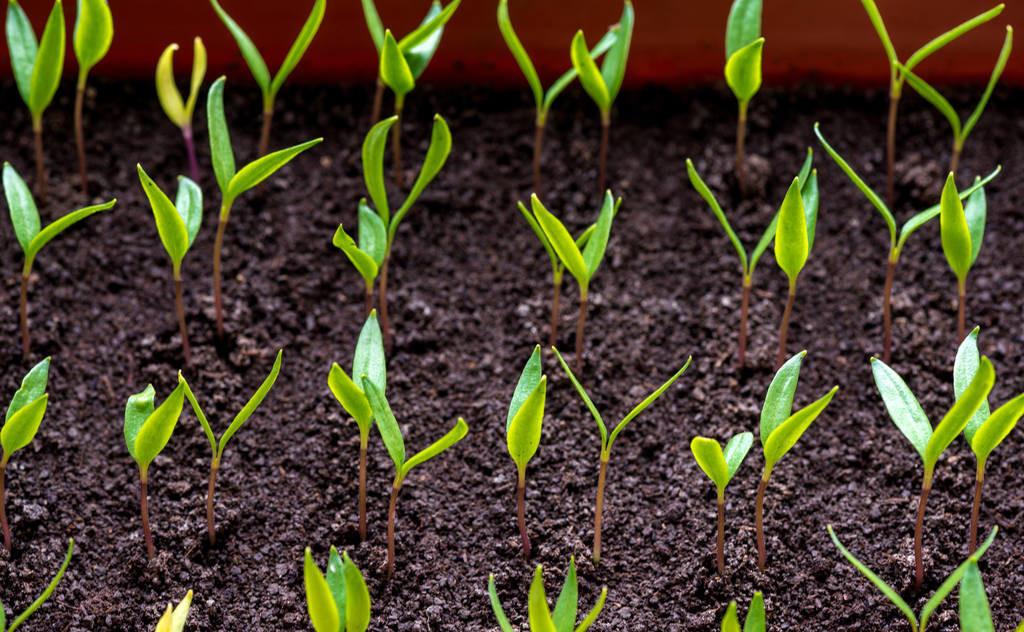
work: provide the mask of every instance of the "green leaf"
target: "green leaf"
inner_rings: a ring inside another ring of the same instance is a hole
[[[306,150],[321,143],[324,138],[317,138],[294,146],[273,152],[255,160],[238,171],[231,179],[228,185],[227,199],[234,200],[242,193],[256,186],[266,179],[293,159]]]
[[[542,107],[544,98],[544,90],[536,70],[528,54],[517,35],[511,23],[508,8],[508,0],[499,0],[497,12],[497,19],[500,31],[505,42],[525,77],[533,95],[538,112]]]
[[[496,590],[494,574],[490,574],[488,582],[488,593],[492,609],[499,626],[502,632],[514,632],[514,629],[510,623],[505,613]]]
[[[741,632],[737,612],[737,605],[735,601],[731,601],[728,606],[725,614],[721,623],[721,632]]]
[[[922,632],[926,629],[929,618],[944,600],[959,584],[966,571],[970,559],[979,560],[990,547],[999,531],[998,527],[994,527],[989,535],[969,559],[956,568],[943,582],[932,596],[921,609],[920,628]]]
[[[44,395],[47,387],[50,364],[51,359],[47,357],[36,365],[25,375],[19,388],[13,396],[6,413],[5,421],[10,420],[13,415],[29,403],[38,399]]]
[[[375,5],[374,0],[361,0],[361,3],[367,28],[376,49],[379,52],[383,45],[384,35],[384,28]]]
[[[16,0],[9,0],[5,28],[12,69],[19,92],[25,104],[29,105],[31,98],[31,87],[33,67],[38,49],[38,44],[30,21],[26,14]]]
[[[768,387],[760,416],[760,438],[763,446],[768,438],[792,413],[793,402],[798,383],[801,366],[807,352],[801,351],[791,357],[779,368]]]
[[[265,96],[270,93],[271,79],[267,66],[261,54],[247,34],[221,6],[218,0],[209,0],[212,6],[236,42],[243,57],[247,64],[254,79]]]
[[[1012,49],[1013,31],[1012,26],[1006,25],[1006,35],[999,56],[991,74],[989,81],[983,94],[975,108],[964,124],[961,137],[961,142],[966,139],[980,118],[1008,61]]]
[[[572,67],[552,83],[545,94],[543,104],[540,110],[542,121],[546,119],[547,114],[552,106],[554,101],[577,77],[576,67]],[[608,52],[615,43],[618,35],[619,27],[614,24],[590,51],[590,56],[595,60]]]
[[[598,617],[606,602],[607,596],[607,588],[602,588],[602,591],[597,602],[580,624],[576,627],[575,632],[584,632],[591,627]]]
[[[364,632],[369,626],[371,614],[371,598],[363,575],[349,557],[347,553],[343,553],[343,562],[346,597],[345,618],[346,632]]]
[[[549,243],[561,262],[583,288],[587,287],[590,279],[587,264],[583,256],[571,235],[562,222],[545,208],[537,196],[534,193],[531,197],[531,203],[534,216],[545,235]]]
[[[601,68],[601,73],[609,96],[609,107],[616,98],[623,83],[632,37],[635,19],[634,9],[631,0],[625,0],[623,10],[618,24],[619,30],[614,43],[605,56]],[[593,55],[588,53],[587,57],[594,59]]]
[[[310,549],[306,547],[304,561],[304,581],[306,594],[307,608],[311,623],[316,632],[339,632],[342,621],[326,579],[313,560]]]
[[[79,66],[80,77],[85,75],[107,54],[113,38],[113,24],[111,11],[106,0],[79,0],[74,33],[74,50]]]
[[[438,48],[444,31],[444,26],[458,7],[461,0],[455,0],[442,10],[439,0],[433,0],[431,6],[419,27],[400,41],[399,46],[415,79],[419,78],[426,69]]]
[[[1015,397],[995,410],[977,429],[970,441],[971,446],[980,464],[984,463],[990,454],[1010,433],[1024,414],[1024,394]]]
[[[576,569],[574,558],[571,557],[569,567],[563,585],[552,612],[552,621],[557,632],[573,632],[575,625],[578,607],[578,586]]]
[[[159,236],[164,247],[175,267],[179,266],[189,247],[189,236],[183,218],[179,213],[177,208],[145,171],[141,165],[137,163],[137,171],[140,182],[150,204]]]
[[[168,442],[181,415],[184,399],[183,387],[180,383],[171,393],[164,402],[149,415],[138,429],[134,442],[134,451],[133,455],[143,472],[148,466],[164,448]]]
[[[450,130],[445,120],[439,115],[435,115],[432,128],[431,139],[426,156],[411,190],[403,203],[388,226],[388,235],[389,241],[393,240],[401,222],[425,189],[433,180],[444,165],[451,151],[452,141]]]
[[[706,202],[724,230],[738,255],[744,274],[749,274],[746,250],[731,226],[725,214],[714,195],[695,169],[692,160],[687,159],[686,163],[688,176],[691,184],[698,193]]]
[[[203,196],[200,187],[192,180],[184,176],[179,176],[178,187],[175,203],[175,208],[184,223],[187,232],[188,248],[192,245],[201,227],[203,212]]]
[[[725,76],[727,83],[739,102],[743,104],[748,102],[760,89],[762,81],[762,56],[765,39],[761,37],[741,48],[729,56],[725,68]]]
[[[210,446],[212,458],[216,458],[218,452],[216,436],[206,415],[191,389],[183,374],[179,370],[178,377],[178,382],[183,388],[184,394],[202,428]],[[148,412],[144,414],[140,414],[141,420],[135,423],[141,424],[152,410],[152,400],[150,399]],[[127,412],[126,414],[126,425],[127,423]],[[130,445],[134,446],[133,441]]]
[[[736,52],[761,37],[762,7],[762,0],[734,0],[731,7],[726,27],[725,52],[726,59],[730,58]]]
[[[576,33],[571,43],[570,54],[573,66],[584,89],[597,105],[603,116],[610,111],[613,98],[603,76],[602,75],[589,51],[583,32],[581,30]]]
[[[435,442],[411,457],[406,461],[400,469],[400,477],[404,479],[413,468],[441,454],[462,440],[468,433],[468,426],[464,420],[460,417],[457,421],[455,426],[447,433]]]
[[[935,38],[927,43],[910,56],[904,66],[908,69],[912,69],[918,64],[932,54],[936,52],[949,43],[977,27],[986,23],[1001,14],[1006,5],[1000,4],[995,7],[964,22]]]
[[[347,413],[354,418],[362,435],[367,433],[373,420],[373,413],[367,396],[344,371],[337,363],[333,363],[328,376],[328,386],[332,393]]]
[[[775,240],[774,252],[778,265],[786,274],[791,284],[795,283],[807,260],[809,253],[809,242],[806,218],[798,179],[794,179],[786,194],[779,211],[779,217]]]
[[[962,632],[995,632],[988,600],[976,558],[971,557],[960,584],[959,599],[959,610],[960,628]]]
[[[975,327],[964,340],[959,347],[955,358],[953,371],[954,397],[959,398],[967,388],[977,372],[980,360],[980,354],[978,350],[977,341],[980,327]],[[969,443],[972,443],[975,431],[990,416],[990,408],[989,403],[986,399],[968,423],[964,430],[964,434]]]
[[[343,618],[346,612],[346,590],[344,574],[344,563],[335,546],[331,546],[329,550],[328,562],[324,574],[328,588],[333,599],[336,610],[339,614],[339,618]],[[343,626],[339,623],[339,632],[344,632]]]
[[[3,169],[3,180],[4,190],[14,231],[19,243],[26,253],[31,242],[40,231],[40,216],[34,199],[28,186],[9,162],[4,162]]]
[[[749,432],[743,432],[733,436],[728,442],[724,451],[724,457],[728,467],[728,475],[730,480],[735,474],[746,457],[753,444],[753,434]]]
[[[946,98],[941,95],[937,90],[915,74],[904,68],[903,75],[911,87],[923,98],[939,111],[947,120],[952,128],[954,139],[958,142],[961,138],[961,122],[959,116],[953,107]]]
[[[897,248],[902,249],[910,235],[922,226],[941,214],[941,204],[937,204],[929,208],[912,216],[902,227]],[[993,180],[998,176],[1001,171],[1001,166],[998,166],[984,178],[976,182],[966,189],[959,192],[959,196],[962,201],[966,199],[972,194]]]
[[[387,229],[379,215],[367,205],[365,199],[361,199],[358,206],[358,226],[359,248],[371,257],[377,266],[381,265],[387,253]]]
[[[186,624],[193,597],[193,593],[190,589],[181,601],[174,607],[169,627],[169,632],[183,632],[184,628]]]
[[[415,79],[411,70],[390,30],[386,30],[380,57],[379,74],[381,79],[395,94],[397,98],[402,98],[415,87]]]
[[[386,359],[381,328],[378,321],[376,310],[372,310],[360,331],[354,353],[352,369],[353,375],[358,375],[362,379],[368,379],[379,389],[381,393],[385,393],[387,384]]]
[[[941,239],[943,251],[948,263],[958,280],[962,282],[966,278],[971,266],[972,240],[963,205],[958,195],[953,174],[949,173],[943,188],[940,204],[940,225]]]
[[[185,106],[185,116],[187,122],[190,126],[195,105],[198,99],[199,93],[207,68],[207,52],[200,37],[196,36],[193,41],[193,64],[192,68],[189,94]]]
[[[838,390],[838,386],[835,386],[823,397],[795,413],[776,428],[764,443],[765,467],[766,472],[770,472],[771,468],[793,447],[802,435],[828,405]]]
[[[554,624],[547,601],[543,583],[542,568],[539,564],[535,571],[528,595],[528,619],[531,632],[558,632]]]
[[[392,116],[374,124],[366,136],[363,143],[361,153],[364,181],[374,206],[385,224],[390,223],[390,213],[384,176],[384,155],[390,129],[398,120],[398,116]]]
[[[541,351],[540,345],[536,345],[533,351],[525,364],[511,398],[506,420],[506,432],[508,432],[513,419],[523,404],[533,393],[540,382],[543,373]]]
[[[33,65],[29,92],[30,96],[28,107],[33,116],[38,118],[50,103],[59,85],[64,63],[65,49],[65,27],[62,3],[57,0],[54,5],[43,31]]]
[[[221,75],[211,86],[208,92],[207,107],[208,131],[212,166],[225,203],[229,205],[228,195],[229,185],[236,174],[236,166],[229,132],[224,111],[223,92],[226,78]]]
[[[340,223],[332,239],[332,244],[343,252],[363,279],[368,287],[372,285],[378,274],[378,265],[372,256],[359,248],[354,240],[344,229],[344,225]]]
[[[131,456],[137,461],[135,445],[138,434],[143,424],[154,412],[154,404],[155,390],[150,383],[142,392],[131,395],[127,400],[124,417],[124,434],[127,448]]]
[[[766,618],[763,594],[757,590],[753,595],[744,624],[743,632],[766,632]]]
[[[801,187],[801,198],[803,203],[805,214],[805,221],[807,229],[808,247],[808,253],[813,250],[818,214],[820,197],[817,174],[817,170],[813,169],[810,175]]]
[[[970,419],[986,398],[994,385],[995,377],[994,369],[987,357],[982,356],[976,375],[968,387],[949,410],[943,419],[935,428],[927,444],[924,454],[924,463],[926,472],[932,469],[945,449],[963,430]]]
[[[33,439],[37,433],[45,413],[48,401],[48,393],[28,403],[8,418],[0,431],[0,441],[5,459],[27,446]]]
[[[605,254],[614,215],[615,203],[610,191],[606,191],[603,204],[597,221],[595,230],[587,241],[582,254],[588,273],[588,279],[592,279],[599,268]]]
[[[609,445],[607,427],[600,414],[586,391],[577,379],[556,347],[552,347],[552,350],[555,354],[560,364],[596,422],[600,433],[602,444],[602,451]]]
[[[227,429],[220,438],[218,448],[218,455],[222,455],[229,441],[246,422],[261,404],[277,380],[280,371],[283,353],[283,348],[277,352],[275,361],[270,372],[256,391],[235,417]]]
[[[844,546],[835,533],[831,525],[827,525],[827,530],[834,544],[843,556],[899,609],[910,623],[914,630],[923,629],[918,627],[918,621],[912,609],[901,596],[869,568],[858,559]]]
[[[269,91],[271,95],[276,95],[287,78],[295,68],[315,37],[323,19],[327,0],[315,0],[314,4],[308,17],[296,39],[290,48],[284,60],[272,80]]]
[[[729,466],[725,459],[721,446],[717,440],[700,436],[693,438],[690,445],[691,451],[700,468],[714,483],[719,493],[723,493],[729,481]]]
[[[617,425],[611,433],[608,439],[606,450],[610,450],[612,445],[617,437],[629,423],[648,407],[656,401],[678,378],[682,376],[689,367],[692,362],[692,356],[690,356],[681,368],[655,391],[632,409]]]
[[[30,269],[32,261],[41,249],[55,237],[78,222],[94,214],[111,209],[116,203],[116,199],[103,204],[86,207],[69,213],[52,222],[45,227],[32,239],[26,252],[26,269]]]
[[[383,392],[366,377],[360,376],[359,378],[371,408],[376,425],[390,457],[395,465],[397,474],[401,476],[402,469],[406,462],[406,455],[404,441],[401,430],[387,401]]]
[[[516,464],[521,472],[525,471],[528,463],[537,451],[540,442],[546,395],[547,377],[543,376],[529,395],[517,410],[507,427],[507,448],[512,459]]]
[[[977,259],[983,242],[985,229],[987,211],[986,196],[983,188],[979,188],[967,198],[964,208],[964,212],[971,240],[971,252],[970,265],[973,266]]]
[[[6,632],[12,632],[22,624],[33,614],[50,598],[62,579],[71,561],[74,550],[74,539],[69,539],[67,552],[63,561],[56,574],[48,585],[40,595],[17,617],[13,621]],[[0,611],[2,611],[2,606],[0,606]]]
[[[911,443],[923,460],[925,457],[926,449],[933,432],[930,421],[917,399],[901,377],[893,369],[877,358],[871,358],[871,368],[875,384],[891,419],[898,429]]]
[[[197,36],[193,42],[193,63],[190,88],[187,103],[183,101],[174,78],[173,55],[178,49],[178,44],[171,44],[163,52],[158,61],[156,72],[156,89],[158,98],[165,113],[172,122],[179,127],[183,128],[191,126],[192,114],[206,70],[206,51],[201,39]]]

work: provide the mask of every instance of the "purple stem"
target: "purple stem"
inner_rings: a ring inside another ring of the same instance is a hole
[[[196,156],[191,125],[182,128],[182,132],[187,151],[189,164],[190,176],[192,180],[198,183],[199,179],[199,169]]]

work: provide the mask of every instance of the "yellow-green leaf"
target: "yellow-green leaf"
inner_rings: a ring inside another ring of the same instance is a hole
[[[791,284],[795,283],[807,260],[809,253],[809,244],[806,220],[799,180],[795,178],[786,194],[779,211],[777,229],[775,237],[774,252],[778,265],[787,275]]]
[[[761,37],[736,51],[728,58],[725,68],[725,76],[727,83],[740,103],[745,104],[757,93],[761,86],[762,80],[762,54],[765,40]]]
[[[61,0],[56,0],[41,37],[33,66],[30,87],[30,97],[28,105],[33,117],[39,117],[50,103],[59,85],[64,63],[66,38],[64,16]]]
[[[385,33],[384,45],[381,51],[379,73],[381,79],[395,94],[397,98],[402,98],[415,87],[415,78],[396,40],[389,29]]]
[[[583,32],[581,30],[576,33],[571,43],[570,54],[573,66],[577,73],[581,84],[597,105],[604,116],[610,109],[612,99],[606,82],[589,51]]]
[[[328,386],[334,396],[349,415],[353,417],[362,432],[367,432],[373,419],[373,413],[366,395],[337,363],[333,363],[328,376]]]
[[[589,271],[583,256],[571,235],[562,222],[545,208],[535,193],[531,198],[532,209],[535,217],[553,249],[565,267],[583,288],[589,284]]]
[[[838,386],[832,388],[825,396],[795,413],[788,419],[776,428],[764,443],[765,465],[765,471],[770,472],[773,466],[792,448],[807,429],[817,418],[829,404],[838,390]]]
[[[942,248],[947,261],[958,280],[962,282],[966,278],[972,263],[972,241],[970,231],[962,202],[957,190],[953,174],[949,173],[941,194],[940,209],[940,227]]]
[[[521,472],[525,469],[539,447],[545,406],[547,377],[543,375],[534,389],[518,409],[508,426],[507,433],[507,445],[510,456]]]
[[[304,557],[304,580],[308,613],[313,627],[316,632],[340,632],[342,621],[325,578],[313,560],[310,550],[307,546]]]
[[[183,385],[179,384],[163,403],[152,412],[138,430],[134,443],[134,456],[141,469],[145,470],[167,444],[181,415],[184,399]]]
[[[37,433],[45,413],[48,402],[48,394],[45,394],[22,407],[7,420],[0,431],[0,442],[5,457],[9,457],[29,444]]]
[[[547,601],[543,583],[542,568],[539,564],[535,570],[528,597],[528,618],[531,632],[557,632],[552,617]]]
[[[923,459],[926,472],[933,468],[944,451],[949,445],[963,430],[982,403],[986,399],[994,384],[995,374],[992,364],[987,357],[982,356],[977,372],[970,384],[935,428],[926,446]]]
[[[80,69],[80,87],[83,82],[85,74],[107,54],[113,38],[113,23],[111,11],[106,0],[79,0],[74,33],[74,50]]]
[[[984,463],[989,455],[1006,437],[1013,429],[1024,414],[1024,393],[1012,399],[994,411],[976,430],[971,441],[971,446],[980,464]]]
[[[171,260],[176,266],[180,264],[189,247],[189,240],[185,224],[177,209],[168,197],[148,175],[140,164],[137,164],[137,171],[143,189],[150,203],[160,239]]]
[[[728,482],[729,475],[728,468],[721,445],[717,440],[699,436],[692,439],[690,447],[696,461],[705,474],[712,480],[719,492],[723,492]]]

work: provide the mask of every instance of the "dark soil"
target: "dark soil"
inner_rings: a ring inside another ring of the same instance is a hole
[[[356,535],[357,432],[325,387],[331,361],[348,366],[364,311],[360,280],[329,239],[340,220],[354,226],[356,202],[364,193],[358,156],[371,100],[368,88],[288,88],[275,121],[273,147],[324,135],[327,141],[235,204],[225,248],[228,349],[214,346],[210,268],[217,202],[202,123],[198,132],[207,201],[205,226],[183,268],[194,361],[185,374],[218,428],[223,428],[268,372],[277,348],[286,347],[282,375],[263,407],[229,446],[217,494],[220,544],[205,544],[204,500],[210,451],[190,410],[152,470],[150,496],[159,557],[147,563],[138,518],[137,473],[123,443],[124,400],[152,381],[162,399],[174,385],[180,356],[169,267],[133,168],[138,161],[168,190],[186,165],[181,138],[160,111],[150,83],[99,83],[86,108],[93,182],[88,201],[77,191],[68,88],[45,116],[52,193],[43,220],[114,195],[119,205],[47,245],[35,266],[30,297],[34,358],[52,353],[51,405],[36,442],[14,458],[8,472],[15,551],[0,557],[0,599],[16,612],[28,605],[56,570],[69,535],[79,543],[69,574],[29,630],[150,630],[167,602],[196,590],[189,630],[308,630],[301,571],[302,550],[309,544],[322,564],[331,543],[348,550],[370,581],[375,630],[495,630],[485,588],[491,572],[512,620],[525,627],[525,599],[534,562],[545,565],[552,600],[571,554],[580,565],[581,607],[588,609],[606,584],[610,598],[594,630],[714,630],[731,598],[745,606],[755,588],[764,591],[772,630],[906,630],[902,617],[836,552],[824,529],[831,522],[849,547],[917,606],[964,557],[975,460],[961,440],[941,459],[926,521],[926,589],[912,593],[912,530],[921,470],[916,453],[890,422],[871,380],[868,357],[881,351],[880,301],[888,234],[879,216],[816,146],[822,201],[816,248],[801,279],[790,350],[808,349],[798,406],[841,384],[839,396],[774,473],[767,497],[768,571],[756,571],[752,502],[762,461],[757,447],[728,490],[727,578],[714,573],[714,491],[689,454],[690,438],[754,430],[771,371],[786,282],[768,252],[758,270],[752,308],[750,369],[738,374],[733,365],[740,278],[735,253],[685,177],[684,158],[692,157],[749,244],[766,224],[803,159],[814,121],[878,190],[883,189],[883,93],[813,89],[767,91],[752,106],[749,146],[756,193],[743,203],[731,186],[734,103],[724,89],[627,91],[614,118],[609,182],[626,200],[592,291],[585,384],[608,419],[621,416],[693,354],[690,372],[618,439],[610,466],[602,564],[596,569],[589,560],[599,441],[594,423],[550,354],[544,356],[550,382],[543,442],[528,474],[528,520],[536,554],[528,564],[519,557],[514,504],[515,471],[505,449],[504,414],[519,371],[534,343],[546,341],[551,286],[548,259],[513,205],[527,195],[533,118],[525,91],[417,90],[404,125],[408,162],[418,167],[433,111],[447,116],[456,145],[449,163],[401,229],[392,268],[392,316],[398,335],[390,362],[389,397],[412,450],[420,449],[464,415],[472,432],[457,448],[414,471],[399,500],[397,573],[390,583],[383,577],[385,513],[392,466],[375,433],[370,456],[370,539],[361,545]],[[969,321],[982,325],[981,345],[999,370],[994,403],[1022,390],[1021,280],[1014,264],[1024,248],[1023,94],[1001,88],[965,151],[961,183],[1001,162],[1007,168],[989,189],[989,222],[984,250],[970,278]],[[936,222],[913,237],[896,274],[894,362],[936,423],[951,403],[955,347],[955,282],[942,257]],[[1002,530],[982,565],[998,630],[1009,630],[1023,615],[1024,438],[1016,431],[990,460],[981,525]],[[545,154],[546,202],[577,231],[596,216],[597,112],[578,94],[564,96],[549,127]],[[938,115],[908,96],[900,122],[898,217],[937,201],[948,158],[949,130]],[[29,365],[18,350],[16,306],[20,252],[7,221],[0,223],[6,299],[0,306],[0,392],[8,398]],[[28,118],[10,81],[0,86],[0,156],[32,175]],[[256,89],[238,80],[227,88],[239,161],[251,160],[259,127]],[[576,288],[567,280],[559,346],[572,349]],[[955,594],[933,620],[932,630],[956,630]]]

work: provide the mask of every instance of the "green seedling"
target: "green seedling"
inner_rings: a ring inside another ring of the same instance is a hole
[[[327,382],[330,390],[342,407],[356,422],[360,437],[358,507],[360,540],[365,540],[367,533],[366,489],[367,471],[367,455],[369,436],[374,420],[372,408],[365,392],[337,363],[333,363],[330,369]],[[353,357],[352,374],[357,380],[363,375],[374,384],[381,393],[386,393],[386,359],[381,330],[375,312],[371,311],[359,334]]]
[[[740,625],[737,610],[737,603],[731,600],[721,624],[721,632],[766,632],[766,616],[763,595],[760,591],[756,591],[753,595],[742,629]]]
[[[574,66],[564,73],[545,91],[542,82],[530,57],[515,31],[512,25],[508,9],[508,0],[499,0],[497,15],[499,28],[505,42],[526,79],[534,98],[536,111],[533,159],[533,194],[542,195],[541,167],[542,159],[542,147],[548,115],[555,100],[577,77],[577,72]],[[608,52],[615,43],[619,27],[615,24],[590,51],[590,57],[596,60]]]
[[[222,76],[215,81],[209,90],[207,104],[211,157],[216,178],[222,197],[213,255],[214,298],[216,323],[218,337],[224,337],[223,312],[221,258],[224,236],[233,204],[240,195],[264,181],[304,151],[322,142],[322,137],[264,155],[249,163],[240,169],[236,169],[235,158],[224,110],[223,90],[226,79]]]
[[[332,239],[332,244],[343,252],[364,281],[365,308],[368,315],[374,311],[374,288],[384,260],[387,246],[387,230],[382,219],[367,203],[363,197],[358,204],[358,243],[344,230],[344,224],[339,224]]]
[[[231,16],[224,10],[218,0],[210,0],[211,5],[234,39],[254,79],[261,90],[263,103],[262,126],[258,148],[259,157],[267,155],[276,98],[285,81],[299,63],[317,33],[325,13],[326,0],[315,0],[310,13],[275,75],[271,76],[265,60],[250,38]]]
[[[987,211],[987,205],[984,189],[979,187],[966,200],[966,206],[962,202],[955,183],[954,174],[950,171],[942,191],[940,205],[940,227],[942,248],[946,259],[957,280],[958,309],[957,324],[957,337],[961,340],[965,337],[966,317],[966,282],[968,274],[976,261],[981,249],[984,235]],[[976,178],[975,184],[981,181]]]
[[[175,297],[175,310],[182,342],[183,359],[187,366],[190,362],[190,349],[184,304],[181,271],[182,260],[194,242],[202,223],[203,205],[202,191],[192,179],[179,177],[177,194],[174,202],[167,196],[142,168],[141,164],[137,164],[137,170],[142,187],[150,203],[160,240],[172,263],[172,273]]]
[[[608,152],[611,120],[611,109],[623,83],[632,37],[635,19],[633,6],[631,0],[625,0],[623,10],[616,31],[614,41],[606,53],[599,69],[594,55],[588,47],[582,30],[576,32],[571,44],[570,55],[574,69],[584,89],[596,104],[600,112],[601,126],[601,143],[599,153],[599,161],[598,192],[605,192],[607,156]]]
[[[15,393],[9,405],[4,422],[0,428],[0,492],[0,529],[2,529],[4,548],[9,554],[12,549],[12,536],[6,513],[6,496],[5,475],[8,462],[13,454],[29,445],[37,433],[45,413],[48,402],[47,386],[50,363],[50,358],[46,358],[31,369],[24,377],[20,387]],[[4,628],[0,624],[0,632]]]
[[[970,560],[963,563],[954,570],[940,585],[933,595],[929,598],[920,611],[919,615],[915,613],[909,604],[902,598],[900,594],[851,553],[842,543],[834,531],[832,525],[828,525],[827,530],[835,546],[847,561],[869,580],[889,601],[895,605],[909,622],[912,632],[925,632],[928,621],[948,595],[956,588],[966,573]],[[994,527],[992,532],[971,559],[979,559],[991,545],[999,529]]]
[[[80,182],[83,193],[87,193],[88,186],[87,165],[83,119],[83,110],[88,74],[95,65],[107,54],[113,38],[113,24],[111,11],[106,0],[79,0],[73,39],[73,46],[79,69],[74,110],[74,123]]]
[[[584,632],[592,626],[604,607],[607,597],[607,588],[603,588],[596,604],[580,623],[576,624],[578,609],[578,583],[574,558],[571,558],[568,571],[553,610],[549,607],[544,587],[542,566],[538,564],[535,570],[528,595],[528,620],[531,632]],[[488,585],[488,592],[493,612],[502,632],[512,632],[516,629],[510,623],[497,593],[494,575],[490,574]]]
[[[376,425],[387,450],[395,466],[395,476],[391,490],[388,513],[387,534],[388,548],[386,570],[389,578],[393,575],[395,555],[395,528],[397,499],[402,486],[409,473],[416,467],[448,450],[464,438],[468,432],[468,424],[460,417],[453,428],[446,434],[426,448],[407,459],[406,450],[401,429],[384,394],[367,375],[362,375],[361,380],[364,392],[368,398]]]
[[[725,544],[725,489],[738,470],[753,444],[753,433],[744,432],[733,436],[727,443],[724,451],[717,440],[700,436],[693,438],[690,445],[691,450],[699,466],[715,485],[717,493],[717,534],[716,561],[719,574],[724,576],[725,572],[724,548]]]
[[[898,230],[895,216],[880,196],[871,189],[846,161],[826,140],[816,122],[814,129],[817,138],[839,167],[877,210],[885,222],[889,232],[889,249],[882,302],[883,322],[883,361],[889,362],[891,356],[892,340],[891,297],[896,267],[907,241],[911,234],[941,214],[941,205],[938,204],[914,215]],[[987,183],[991,182],[1001,171],[1001,167],[997,167],[990,174],[959,193],[960,200],[964,200]]]
[[[1,601],[0,603],[0,631],[13,632],[25,622],[30,617],[50,598],[62,579],[70,563],[74,549],[74,539],[69,539],[67,551],[63,562],[59,568],[56,574],[42,593],[28,607],[11,622],[10,626],[7,625],[6,611]]]
[[[524,558],[530,558],[531,547],[525,517],[525,493],[527,465],[538,449],[541,436],[546,396],[547,378],[542,372],[541,346],[537,344],[524,367],[512,396],[506,420],[506,440],[509,453],[517,468],[517,517],[522,543]]]
[[[974,553],[976,546],[986,462],[991,454],[1013,430],[1024,413],[1024,393],[1013,398],[992,412],[986,398],[964,428],[964,435],[976,458],[976,482],[969,534],[968,554]],[[980,359],[977,341],[980,329],[976,327],[962,342],[957,352],[953,370],[954,394],[958,399],[966,391],[978,370]]]
[[[154,632],[183,632],[186,624],[193,597],[193,591],[189,590],[181,601],[175,606],[169,603],[166,609],[157,624]]]
[[[886,140],[886,157],[887,169],[886,198],[890,206],[894,204],[894,175],[896,144],[896,128],[899,105],[903,86],[907,79],[907,72],[913,71],[916,66],[930,56],[956,39],[998,16],[1003,10],[1005,5],[1001,4],[958,25],[928,42],[909,56],[905,62],[900,61],[877,6],[874,0],[861,0],[867,14],[883,46],[890,69],[889,94],[889,105]]]
[[[85,207],[68,213],[42,228],[36,201],[25,182],[10,163],[5,162],[3,168],[3,186],[15,235],[24,253],[20,288],[19,311],[20,329],[23,355],[27,357],[30,352],[30,336],[28,318],[28,287],[34,261],[40,250],[55,237],[78,222],[94,214],[111,209],[117,203],[115,198],[104,204]]]
[[[724,72],[727,83],[738,101],[738,112],[735,154],[735,167],[737,179],[741,192],[746,193],[747,187],[745,156],[745,144],[748,107],[750,101],[760,89],[762,82],[762,59],[765,40],[761,33],[762,11],[762,0],[733,0],[726,27],[725,50],[726,61]]]
[[[218,439],[215,434],[204,412],[183,375],[179,372],[178,377],[179,387],[183,388],[184,393],[204,431],[210,445],[212,455],[210,469],[206,507],[208,539],[211,546],[216,544],[216,533],[214,513],[215,506],[214,497],[218,473],[223,459],[224,452],[230,439],[239,431],[261,404],[275,383],[280,372],[283,350],[279,350],[271,370],[260,386],[236,415],[228,427]]]
[[[926,504],[932,485],[935,467],[942,453],[965,428],[985,401],[994,384],[995,376],[994,368],[988,358],[983,356],[978,362],[978,366],[974,376],[938,425],[933,428],[921,405],[903,379],[885,363],[875,357],[870,360],[875,383],[892,421],[918,452],[923,464],[923,483],[917,511],[914,546],[915,564],[915,586],[919,589],[923,583],[924,576],[923,555],[923,527]]]
[[[30,112],[33,130],[36,173],[35,190],[41,201],[45,202],[47,197],[47,177],[43,144],[43,130],[42,117],[57,91],[63,70],[66,42],[63,6],[61,0],[55,0],[39,41],[37,39],[27,15],[16,0],[9,0],[5,26],[12,70],[19,93]]]
[[[978,559],[975,555],[966,562],[967,566],[960,582],[959,591],[959,618],[961,632],[995,632],[995,628],[992,618],[990,606],[978,564]]]
[[[792,409],[802,364],[807,352],[802,351],[787,360],[777,371],[767,390],[760,417],[760,436],[765,462],[755,501],[755,525],[757,540],[759,569],[763,572],[766,567],[766,553],[764,523],[764,500],[771,474],[776,464],[791,450],[806,431],[831,402],[839,387],[835,386],[822,397],[794,413]]]
[[[603,516],[604,496],[608,465],[615,440],[635,418],[664,394],[667,390],[688,368],[692,362],[692,355],[688,358],[682,367],[656,390],[638,404],[614,426],[610,433],[602,417],[584,388],[573,373],[558,350],[552,346],[553,352],[597,424],[601,442],[599,473],[596,497],[593,554],[594,564],[600,563],[601,551],[601,536]]]
[[[384,154],[388,132],[398,121],[398,117],[391,117],[374,125],[366,136],[362,148],[362,158],[364,181],[375,211],[384,227],[386,237],[383,255],[378,268],[379,277],[378,288],[379,315],[386,348],[390,353],[392,346],[392,333],[388,315],[387,292],[389,262],[395,237],[402,221],[428,185],[432,182],[444,165],[451,151],[452,139],[448,125],[442,117],[435,115],[428,149],[418,175],[411,189],[398,209],[392,214],[384,178]],[[380,234],[378,228],[367,223],[366,250],[361,250],[376,262]],[[360,234],[360,244],[364,244],[364,237]],[[373,237],[368,234],[373,231],[377,231]]]
[[[330,550],[326,573],[322,573],[313,559],[310,548],[305,549],[303,571],[308,613],[315,632],[365,632],[369,626],[371,615],[371,601],[368,588],[362,574],[345,552],[341,556],[333,545]]]
[[[167,117],[180,129],[185,143],[190,175],[193,181],[199,182],[199,170],[193,136],[192,122],[194,110],[207,67],[207,54],[201,38],[196,36],[193,41],[193,63],[191,73],[190,86],[187,100],[183,100],[174,78],[173,56],[179,47],[176,43],[168,46],[160,56],[156,70],[156,89],[159,101]]]
[[[128,451],[138,466],[140,482],[140,509],[143,531],[148,557],[151,561],[156,554],[149,520],[148,497],[149,466],[166,446],[181,415],[184,401],[184,385],[180,382],[159,407],[154,406],[155,389],[150,385],[144,390],[129,397],[125,409],[124,435]]]

